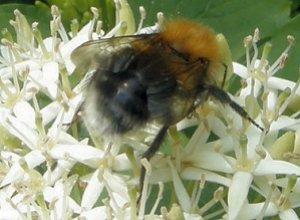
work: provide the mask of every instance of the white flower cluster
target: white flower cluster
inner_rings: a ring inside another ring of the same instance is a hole
[[[129,5],[124,0],[116,2],[116,26],[106,34],[102,29],[102,24],[98,19],[98,9],[91,8],[95,18],[79,31],[77,21],[72,22],[71,33],[67,33],[61,22],[61,17],[57,7],[52,6],[53,19],[50,24],[51,34],[49,38],[43,39],[36,23],[29,25],[25,17],[16,9],[15,13],[16,19],[10,22],[15,30],[17,39],[14,43],[9,34],[1,40],[0,74],[0,219],[177,219],[213,219],[217,218],[236,219],[261,219],[266,216],[278,215],[282,219],[297,219],[295,208],[300,207],[300,159],[299,79],[297,83],[275,77],[274,74],[283,67],[290,47],[294,40],[288,36],[289,46],[272,66],[267,61],[270,45],[266,44],[261,59],[258,59],[257,44],[259,31],[245,39],[247,67],[234,62],[234,72],[243,79],[243,88],[233,99],[242,105],[253,118],[265,128],[264,132],[242,119],[228,107],[209,101],[198,109],[198,118],[186,119],[170,130],[168,137],[172,146],[173,151],[171,155],[157,154],[151,162],[140,161],[147,169],[144,189],[141,198],[140,207],[136,205],[139,170],[140,165],[138,154],[129,147],[119,148],[123,143],[107,144],[92,131],[84,139],[77,127],[76,114],[84,98],[83,92],[89,73],[72,88],[70,80],[75,69],[70,59],[70,55],[74,49],[84,42],[101,37],[106,38],[122,34],[145,33],[158,31],[164,16],[158,12],[158,23],[151,27],[142,28],[146,10],[140,7],[141,21],[136,32],[133,16]],[[169,210],[165,207],[158,209],[166,182],[172,182],[177,204],[169,204]],[[126,140],[127,145],[134,147],[141,153],[147,146],[145,142],[154,137],[156,127],[143,131],[145,141],[130,139]],[[197,128],[189,140],[183,141],[180,130],[197,124]],[[216,185],[220,186],[204,205],[199,205],[203,199],[202,192]],[[292,104],[299,107],[293,114],[287,114],[286,109]],[[146,201],[150,197],[155,200],[153,206],[146,209]],[[158,183],[158,193],[148,193]],[[254,48],[254,56],[250,58],[250,49]],[[250,194],[255,196],[256,200],[250,198]],[[186,179],[192,184],[185,184]]]

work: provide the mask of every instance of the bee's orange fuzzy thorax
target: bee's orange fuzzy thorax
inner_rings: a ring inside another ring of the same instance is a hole
[[[212,29],[203,25],[197,23],[181,20],[183,21],[175,21],[167,23],[164,30],[161,34],[163,40],[169,43],[173,47],[180,52],[187,54],[194,58],[205,58],[211,61],[219,61],[219,49],[215,34]]]

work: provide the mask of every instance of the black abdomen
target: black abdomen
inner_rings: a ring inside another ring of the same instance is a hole
[[[117,133],[121,134],[131,130],[138,125],[144,124],[148,120],[149,116],[147,101],[146,88],[140,81],[137,76],[129,71],[114,73],[109,71],[98,70],[95,74],[96,74],[96,87],[98,92],[99,106],[104,117],[108,119],[111,124],[109,126],[112,133]]]

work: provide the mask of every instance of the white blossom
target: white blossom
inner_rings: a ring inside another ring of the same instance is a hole
[[[164,19],[162,13],[157,13],[157,23],[150,27],[143,27],[143,22],[146,18],[146,10],[140,6],[141,18],[137,28],[130,8],[126,0],[116,1],[116,26],[106,33],[101,29],[102,25],[97,8],[91,8],[94,18],[79,31],[68,33],[61,22],[61,15],[56,5],[51,8],[53,18],[50,24],[51,36],[43,39],[36,22],[30,26],[22,13],[15,9],[16,20],[10,22],[16,31],[17,41],[12,43],[9,39],[2,39],[0,62],[0,148],[0,218],[5,219],[117,219],[173,219],[173,217],[191,219],[215,218],[236,219],[251,219],[277,215],[281,219],[297,219],[296,208],[300,207],[300,169],[299,164],[300,130],[299,109],[291,114],[286,110],[297,101],[300,95],[299,83],[276,77],[276,73],[283,68],[294,41],[293,36],[288,36],[288,46],[273,64],[269,64],[270,43],[265,44],[261,59],[258,51],[259,31],[255,30],[254,35],[246,37],[244,41],[246,52],[246,66],[233,62],[233,72],[242,80],[242,88],[238,93],[230,95],[234,101],[240,104],[263,129],[263,131],[242,118],[229,107],[210,99],[196,110],[196,117],[183,120],[170,130],[167,138],[172,150],[169,154],[157,153],[151,161],[144,160],[140,161],[140,156],[152,141],[158,129],[157,125],[150,124],[140,131],[138,138],[131,136],[111,143],[104,137],[100,137],[86,125],[87,132],[81,132],[77,125],[84,124],[76,119],[84,98],[84,90],[93,72],[89,71],[75,86],[71,88],[70,80],[76,69],[70,58],[72,51],[86,41],[101,38],[107,38],[121,35],[159,32]],[[172,184],[177,204],[169,204],[167,208],[160,206],[168,181]],[[139,173],[141,164],[146,168],[145,186],[141,196],[140,207],[137,206]],[[210,198],[203,198],[202,191],[218,186]],[[190,138],[185,135],[185,129],[197,126]],[[151,208],[147,208],[146,203],[150,197],[155,201]],[[250,195],[258,197],[258,201],[251,200]],[[152,189],[157,186],[158,190],[156,195]],[[218,202],[221,208],[214,208]],[[198,205],[205,200],[204,205]],[[188,187],[187,180],[192,187]],[[250,55],[252,49],[254,54]]]

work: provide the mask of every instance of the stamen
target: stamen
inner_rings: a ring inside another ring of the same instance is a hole
[[[220,219],[216,217],[220,215],[223,213],[224,213],[224,209],[220,209],[218,210],[213,212],[207,215],[203,216],[203,219],[205,220],[216,219]],[[225,217],[221,219],[226,219]]]
[[[51,21],[50,22],[50,30],[52,38],[52,56],[55,57],[55,45],[58,43],[56,43],[58,40],[57,35],[58,27],[55,21],[53,20]]]
[[[300,72],[299,70],[298,79],[295,85],[290,93],[290,94],[285,101],[281,106],[278,113],[279,115],[283,115],[282,114],[286,109],[291,102],[292,100],[296,95],[296,91],[298,90],[300,83]]]
[[[268,131],[264,130],[261,135],[260,138],[259,142],[255,149],[255,151],[257,154],[258,155],[259,155],[261,159],[265,159],[267,155],[267,154],[264,148],[263,147],[263,142],[265,138],[267,132]],[[256,163],[257,166],[260,163]]]
[[[38,29],[38,22],[34,22],[32,25],[32,31],[34,36],[41,48],[43,55],[47,58],[45,59],[50,58],[50,54],[47,50],[45,44],[44,44],[41,32]]]
[[[157,210],[157,208],[159,204],[159,203],[163,197],[163,193],[164,185],[162,182],[159,182],[159,191],[155,202],[151,210],[150,215],[154,215],[156,210]]]
[[[283,194],[287,199],[291,193],[296,185],[297,181],[297,177],[294,173],[293,175],[288,176],[288,182],[287,186],[284,190]]]
[[[264,91],[261,98],[262,100],[263,105],[262,114],[262,121],[266,130],[269,130],[271,123],[271,121],[274,119],[270,119],[268,112],[267,104],[268,102],[268,96],[269,92],[265,91]]]
[[[96,24],[99,17],[99,12],[97,8],[93,7],[90,8],[92,9],[90,9],[93,15],[93,20],[92,18],[91,23],[89,27],[88,35],[88,39],[91,40],[93,39],[93,35],[92,37],[94,30],[95,24]]]
[[[102,201],[106,208],[106,213],[105,211],[107,219],[110,220],[114,219],[114,211],[111,206],[108,198],[104,199]]]
[[[205,178],[205,174],[202,174],[200,180],[195,183],[195,188],[193,192],[193,195],[191,199],[192,203],[192,207],[191,210],[196,210],[197,206],[198,208],[198,203],[200,199],[202,192],[202,191],[204,188],[206,180]]]
[[[244,38],[244,46],[246,49],[246,60],[247,72],[249,76],[251,76],[250,63],[250,45],[252,45],[253,37],[250,35]]]
[[[33,104],[35,111],[36,115],[35,113],[35,121],[37,129],[38,132],[39,130],[40,135],[45,136],[46,136],[46,132],[43,124],[42,115],[40,111],[39,105],[35,94],[34,94],[32,98],[33,102]]]
[[[247,148],[247,146],[248,140],[246,135],[241,135],[240,140],[240,144],[241,158],[239,158],[237,159],[241,162],[240,163],[243,167],[247,167],[248,163]]]
[[[138,217],[139,219],[143,219],[145,212],[145,208],[147,197],[149,183],[149,179],[152,171],[151,166],[151,165],[146,158],[142,158],[141,161],[142,166],[144,166],[146,171],[145,173],[145,177],[144,179],[142,192],[140,201],[140,205]]]
[[[273,184],[271,184],[270,189],[270,190],[267,195],[263,206],[257,218],[257,220],[263,220],[263,219],[265,215],[265,211],[266,213],[267,208],[269,205],[271,201],[272,196],[276,188],[277,187]]]
[[[103,36],[104,32],[102,29],[103,25],[103,22],[101,21],[97,21],[96,30],[96,34],[101,38]]]
[[[160,212],[163,218],[164,219],[168,219],[168,213],[167,208],[163,206],[162,208],[161,206]]]
[[[0,87],[5,93],[8,97],[11,97],[13,95],[6,84],[4,82],[0,76]]]
[[[251,63],[250,65],[252,70],[256,69],[255,68],[255,63],[257,59],[258,55],[258,51],[257,42],[258,42],[260,38],[259,34],[259,30],[257,27],[254,32],[254,34],[252,42],[252,46],[254,50],[254,54],[252,58]]]
[[[70,40],[69,39],[68,35],[61,21],[61,16],[57,17],[54,21],[56,22],[58,29],[58,33],[60,34],[61,38],[65,44],[66,43]]]
[[[12,27],[13,25],[14,31],[15,29],[16,36],[20,35],[20,31],[19,31],[17,22],[13,20],[10,20],[9,22]]]
[[[4,38],[9,41],[12,42],[13,42],[13,39],[12,35],[7,28],[3,28],[1,31],[1,33],[3,37]]]
[[[139,7],[140,17],[140,21],[138,27],[137,32],[140,32],[141,28],[142,30],[144,20],[146,19],[146,11],[144,7],[142,6]]]
[[[158,12],[157,14],[157,18],[158,30],[161,30],[163,26],[165,18],[164,20],[164,14],[162,12]]]
[[[131,219],[136,219],[137,209],[137,191],[134,187],[130,187],[128,190],[128,194],[130,199],[130,204],[127,205],[130,207],[130,213]]]
[[[268,64],[268,61],[267,60],[271,51],[272,47],[272,44],[268,42],[266,44],[265,42],[265,46],[264,44],[262,55],[261,58],[258,68],[260,70],[262,70],[264,67],[265,69]]]
[[[119,23],[104,36],[104,38],[110,38],[116,35],[117,32],[121,30],[120,29],[124,28],[125,25],[126,27],[126,22],[121,22]]]
[[[125,153],[131,164],[133,174],[137,177],[138,175],[139,177],[140,168],[137,163],[136,156],[135,158],[134,152],[132,148],[133,147],[125,146]]]
[[[71,21],[70,28],[72,35],[72,37],[74,37],[78,34],[79,28],[79,23],[77,19],[74,19]]]
[[[13,11],[16,17],[16,23],[18,31],[17,34],[17,43],[23,48],[27,49],[31,49],[32,45],[33,36],[32,34],[30,25],[29,25],[27,20],[23,14],[18,10],[17,9]]]
[[[60,16],[59,8],[55,5],[52,5],[51,8],[51,12],[53,19],[54,19]]]
[[[273,76],[277,71],[283,67],[285,63],[288,56],[288,54],[291,48],[294,44],[295,40],[293,36],[289,35],[290,36],[287,36],[288,45],[286,49],[284,50],[280,56],[271,66],[268,70],[267,72],[268,76]]]
[[[68,73],[66,69],[62,69],[60,72],[62,84],[62,88],[65,93],[66,94],[68,98],[70,98],[74,97],[74,92],[72,90],[69,77],[68,78]]]
[[[114,0],[116,10],[115,14],[116,16],[115,20],[116,24],[118,24],[122,21],[120,21],[120,16],[121,4],[119,0]]]
[[[12,70],[12,74],[14,85],[16,89],[18,95],[20,92],[20,87],[18,82],[18,78],[15,66],[15,62],[12,52],[12,44],[8,41],[6,39],[2,39],[1,42],[8,47],[9,57],[10,63]]]
[[[193,183],[193,188],[191,196],[192,206],[191,210],[193,211],[194,209],[195,203],[194,205],[195,201],[196,193],[198,192],[200,184],[200,181],[196,180],[198,181],[195,181],[194,185]]]
[[[203,206],[200,208],[199,213],[201,215],[202,215],[206,212],[213,206],[218,202],[219,202],[220,198],[224,197],[223,196],[223,191],[224,191],[223,187],[219,187],[214,193],[214,197]]]

